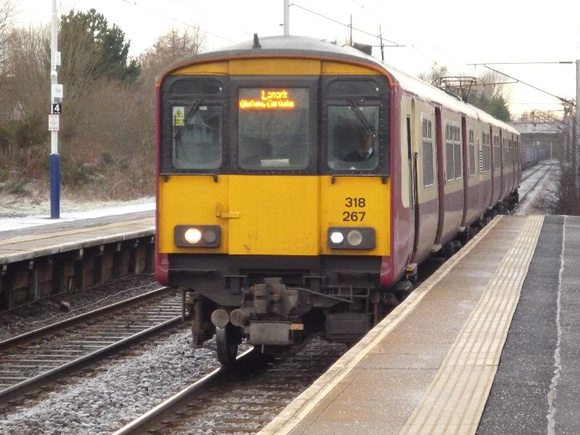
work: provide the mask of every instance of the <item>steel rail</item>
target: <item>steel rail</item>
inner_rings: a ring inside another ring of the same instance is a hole
[[[45,335],[66,327],[85,321],[89,318],[101,314],[106,314],[119,309],[126,305],[128,305],[161,295],[165,292],[169,292],[173,290],[168,287],[161,287],[143,294],[135,296],[128,299],[72,317],[63,320],[10,338],[0,341],[0,352],[5,349],[36,338],[40,338]]]
[[[218,381],[230,369],[224,366],[221,366],[168,399],[115,432],[112,435],[124,435],[136,433],[144,433],[149,426],[153,424],[161,416],[188,398],[192,394],[197,392],[207,385]],[[257,352],[252,348],[237,356],[236,361],[239,363],[251,358]]]
[[[47,371],[0,391],[0,399],[8,400],[40,386],[43,384],[55,379],[61,375],[74,369],[78,369],[98,360],[116,351],[126,348],[137,341],[155,333],[162,331],[175,324],[181,322],[181,315],[149,328],[102,348]]]
[[[5,384],[11,384],[10,379],[20,381],[6,386],[0,390],[0,397],[3,401],[10,400],[55,379],[63,374],[85,366],[108,355],[128,347],[132,344],[146,337],[163,331],[178,323],[182,320],[182,314],[172,313],[170,305],[163,304],[160,312],[159,304],[155,306],[153,312],[144,313],[144,320],[141,325],[133,326],[140,329],[133,334],[125,329],[119,329],[119,333],[103,334],[100,324],[95,325],[91,320],[106,315],[110,316],[114,313],[144,303],[153,298],[158,298],[171,289],[164,287],[133,298],[91,311],[87,313],[11,338],[0,343],[0,349],[5,355],[0,354],[0,362],[7,364],[3,369]],[[14,352],[14,358],[9,353],[11,349],[24,346],[28,343],[43,339],[68,328],[83,324],[87,325],[87,331],[74,331],[72,337],[66,333],[63,340],[57,340],[55,345],[47,341],[45,348],[39,349],[33,345],[30,355]],[[67,355],[71,357],[61,364],[55,356],[58,352],[59,346],[70,347],[70,344],[75,344],[76,336],[80,335],[84,339],[90,340],[91,336],[86,337],[87,332],[93,334],[94,340],[108,341],[94,351],[89,350],[81,356],[75,355],[76,352],[84,352],[87,348],[82,344]],[[32,377],[27,377],[25,369],[19,368],[19,364],[28,363],[38,363],[37,370],[45,370]],[[46,356],[47,361],[40,361],[34,358],[39,355]],[[126,321],[120,316],[121,323]],[[136,316],[133,312],[128,316]]]

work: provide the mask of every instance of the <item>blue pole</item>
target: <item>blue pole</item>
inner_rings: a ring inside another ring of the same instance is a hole
[[[60,219],[60,201],[61,167],[60,156],[58,152],[58,135],[60,110],[54,114],[55,103],[62,101],[62,90],[57,92],[59,86],[58,81],[57,69],[61,61],[57,62],[58,54],[58,26],[57,7],[56,0],[52,0],[51,39],[51,70],[50,74],[51,86],[51,101],[52,105],[51,114],[49,117],[49,129],[51,133],[50,175],[50,193],[51,219]],[[58,94],[60,101],[56,100]],[[57,121],[55,126],[53,121]]]
[[[52,153],[50,156],[50,192],[51,196],[50,200],[51,214],[51,219],[60,219],[60,186],[61,182],[60,177],[60,154],[56,153]]]

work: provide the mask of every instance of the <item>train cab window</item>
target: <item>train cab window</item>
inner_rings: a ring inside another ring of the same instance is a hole
[[[369,106],[354,108],[347,106],[329,106],[328,111],[328,164],[331,169],[371,170],[376,168],[379,162],[377,146],[379,142],[378,133],[378,106]]]
[[[269,88],[256,88],[239,88],[238,113],[238,131],[239,143],[238,156],[240,168],[250,170],[266,169],[271,170],[294,170],[306,168],[309,164],[310,92],[308,88],[287,88],[283,87]]]
[[[161,139],[161,171],[167,173],[175,172],[214,171],[222,165],[223,149],[223,110],[224,86],[222,81],[212,77],[188,77],[176,76],[169,77],[163,85],[161,90],[163,98],[167,103],[162,106],[164,121],[162,126]]]
[[[380,118],[381,96],[379,85],[375,80],[361,79],[335,79],[330,81],[325,89],[326,127],[326,143],[327,165],[331,170],[348,171],[372,171],[377,169],[380,163],[380,146],[382,139],[380,135]]]
[[[220,166],[222,158],[222,110],[220,106],[203,105],[201,99],[196,99],[190,106],[174,105],[172,109],[173,115],[173,142],[174,146],[173,159],[173,166],[178,169],[214,169]]]
[[[223,85],[218,81],[211,78],[198,78],[193,80],[189,79],[177,80],[171,84],[170,89],[171,94],[176,96],[177,95],[219,95],[223,92]]]
[[[329,84],[328,89],[328,94],[339,96],[370,96],[379,97],[379,89],[376,83],[368,80],[341,80],[339,81],[335,81]]]

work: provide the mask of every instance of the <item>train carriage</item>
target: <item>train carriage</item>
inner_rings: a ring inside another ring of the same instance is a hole
[[[454,246],[455,239],[483,221],[492,208],[517,194],[517,173],[511,159],[504,159],[506,178],[509,167],[513,178],[502,181],[501,142],[497,171],[491,151],[485,148],[491,136],[517,138],[517,131],[440,90],[390,68],[355,49],[301,37],[257,38],[253,41],[215,52],[204,54],[171,67],[158,78],[156,278],[162,283],[180,287],[185,291],[196,345],[216,334],[219,360],[226,365],[232,363],[241,339],[273,352],[301,345],[314,335],[345,342],[360,339],[411,287],[406,280],[414,275],[418,263],[445,246]]]

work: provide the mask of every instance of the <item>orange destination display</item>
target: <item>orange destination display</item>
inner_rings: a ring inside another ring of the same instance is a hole
[[[239,108],[243,110],[253,109],[254,110],[291,110],[295,109],[297,105],[295,100],[292,98],[291,91],[285,90],[277,90],[257,89],[251,94],[256,94],[255,97],[245,98],[241,98],[239,101]]]

